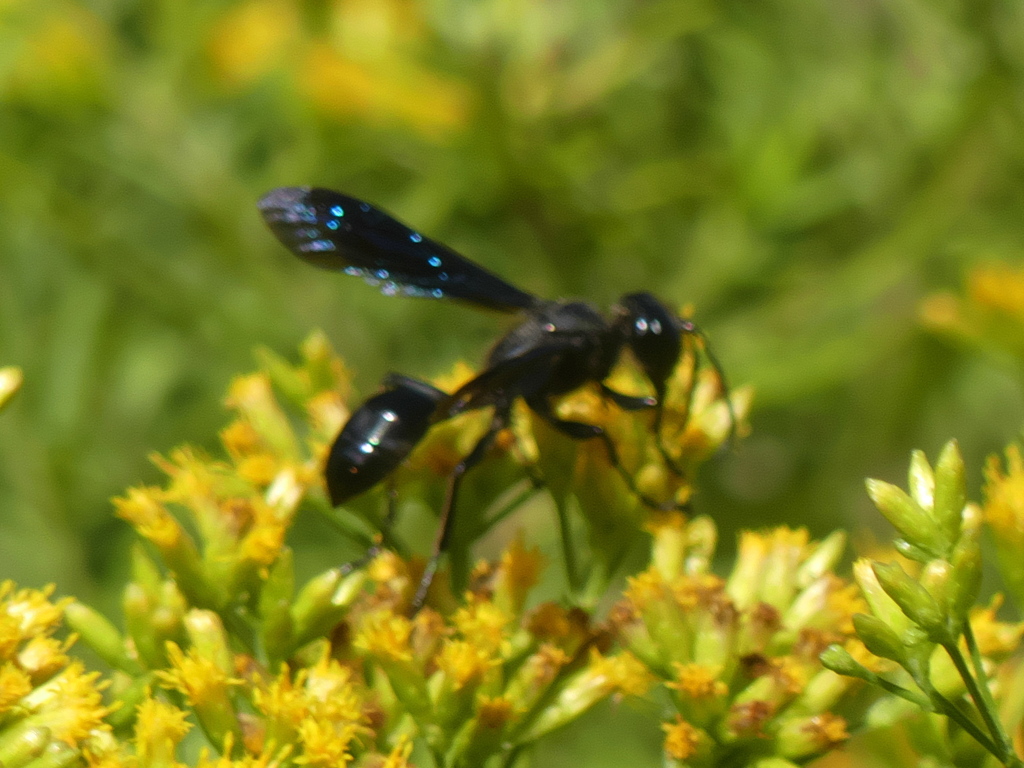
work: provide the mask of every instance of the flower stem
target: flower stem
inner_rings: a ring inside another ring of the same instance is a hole
[[[964,682],[970,695],[994,742],[991,746],[982,744],[1006,766],[1022,766],[1021,760],[1015,755],[1009,739],[997,718],[995,706],[988,689],[987,680],[982,669],[980,657],[969,622],[964,623],[964,636],[971,651],[977,677],[972,672],[959,648],[955,642],[942,644]]]

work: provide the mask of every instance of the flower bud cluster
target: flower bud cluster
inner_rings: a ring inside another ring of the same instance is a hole
[[[699,466],[746,429],[745,420],[752,401],[752,390],[746,386],[726,393],[716,371],[707,366],[699,366],[699,341],[688,338],[679,363],[665,384],[667,389],[659,418],[652,412],[629,412],[615,405],[597,389],[583,389],[562,399],[557,415],[561,418],[600,426],[609,437],[616,455],[619,472],[604,440],[570,441],[539,417],[527,415],[524,443],[531,447],[530,453],[564,520],[578,510],[588,533],[591,558],[588,587],[599,594],[607,587],[614,569],[626,553],[640,544],[644,522],[651,508],[686,507],[693,490],[691,484]],[[650,394],[650,385],[633,366],[622,364],[613,372],[608,384],[614,390],[633,395]],[[662,439],[654,439],[655,426]]]
[[[848,738],[847,721],[837,712],[852,682],[822,667],[817,657],[830,643],[851,643],[851,616],[864,607],[853,586],[832,572],[843,551],[844,538],[839,532],[820,542],[811,542],[806,531],[781,528],[761,533],[743,533],[733,573],[724,580],[710,571],[716,543],[715,525],[706,517],[687,521],[674,512],[651,524],[655,542],[652,566],[631,580],[624,599],[612,614],[623,645],[641,660],[669,697],[672,713],[663,725],[667,765],[717,765],[728,756],[744,765],[768,758],[802,762],[836,747]]]
[[[979,508],[966,500],[964,465],[955,441],[947,443],[933,469],[920,451],[912,453],[907,491],[880,480],[867,480],[867,489],[874,503],[899,534],[893,545],[911,566],[909,570],[897,560],[885,562],[862,559],[854,565],[854,575],[870,610],[853,617],[856,634],[878,661],[869,669],[835,646],[822,655],[824,663],[835,671],[871,682],[920,707],[945,715],[976,742],[969,749],[984,748],[1008,765],[1014,760],[1013,750],[995,712],[993,690],[987,678],[995,663],[1017,648],[1024,626],[1000,623],[994,618],[999,599],[988,609],[974,608],[980,589],[982,572],[980,539],[982,518]],[[936,754],[949,752],[948,743],[931,743]]]
[[[68,600],[51,601],[52,587],[43,590],[17,589],[10,581],[0,582],[0,764],[7,768],[61,766],[79,763],[84,753],[110,741],[111,727],[105,719],[111,710],[102,702],[102,685],[97,672],[86,672],[82,662],[70,659],[67,652],[74,639],[60,640],[53,636],[59,629]]]
[[[118,514],[133,525],[145,542],[132,552],[131,579],[125,590],[123,631],[81,602],[69,606],[68,621],[114,671],[112,728],[117,739],[84,755],[94,765],[164,764],[175,767],[185,739],[207,745],[198,764],[239,765],[406,766],[412,759],[448,766],[477,766],[497,757],[506,760],[610,696],[642,695],[652,682],[648,671],[631,653],[612,650],[611,636],[582,610],[553,603],[530,605],[529,594],[541,569],[540,555],[516,540],[496,563],[479,565],[467,574],[468,590],[457,598],[439,578],[425,608],[415,612],[411,604],[424,566],[385,549],[360,567],[334,567],[301,583],[285,535],[301,503],[327,510],[320,470],[329,442],[345,417],[346,374],[319,336],[303,345],[303,363],[295,368],[264,351],[262,372],[234,381],[228,402],[239,416],[221,433],[227,459],[215,461],[187,447],[155,460],[168,476],[167,485],[131,489],[115,502]],[[400,471],[398,481],[415,485],[429,475],[450,471],[451,457],[465,454],[466,424],[440,424]],[[509,445],[498,445],[499,458],[507,459]],[[309,425],[307,437],[295,430],[304,420]]]

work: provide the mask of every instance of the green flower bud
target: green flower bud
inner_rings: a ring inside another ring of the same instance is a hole
[[[447,755],[446,765],[470,767],[484,765],[489,757],[501,751],[501,744],[506,734],[506,728],[513,713],[512,709],[505,700],[484,698],[478,707],[478,713],[463,725],[452,741],[452,746]]]
[[[118,687],[116,683],[111,693],[113,704],[111,711],[106,717],[107,722],[116,729],[129,727],[135,722],[139,705],[150,696],[154,678],[153,673],[148,672],[134,678],[126,687]]]
[[[932,509],[934,504],[935,484],[935,477],[932,469],[924,453],[919,450],[914,450],[911,455],[911,460],[908,472],[908,488],[912,497],[921,508],[927,510]]]
[[[966,504],[966,489],[964,464],[955,439],[944,446],[935,469],[935,492],[933,513],[936,521],[945,538],[952,543],[956,540],[960,532],[963,511]]]
[[[841,558],[846,546],[846,533],[841,530],[837,530],[820,542],[799,568],[797,576],[798,587],[805,588],[819,578],[833,570]]]
[[[294,628],[293,642],[297,647],[326,632],[343,618],[348,608],[360,593],[367,577],[365,571],[361,569],[343,576],[341,568],[334,568],[310,579],[299,592],[291,609],[291,616]]]
[[[889,563],[873,562],[873,570],[882,588],[896,603],[907,617],[924,629],[935,642],[944,642],[950,639],[948,627],[942,610],[928,591],[908,575],[898,563]]]
[[[826,669],[841,675],[860,679],[870,682],[875,682],[877,678],[875,674],[854,659],[848,651],[838,644],[832,644],[821,653],[819,659],[821,663]]]
[[[847,741],[849,737],[845,719],[828,712],[804,717],[790,717],[784,718],[776,734],[776,751],[782,756],[794,759],[805,760],[836,748]]]
[[[288,547],[284,547],[277,561],[271,568],[259,596],[260,633],[263,646],[271,662],[283,660],[292,651],[293,625],[290,608],[294,595],[294,560],[292,550]]]
[[[237,409],[253,427],[263,441],[279,456],[298,461],[302,455],[294,432],[286,414],[274,397],[269,376],[258,373],[250,375],[238,377],[231,383],[227,400],[228,405]]]
[[[893,545],[897,552],[910,560],[921,563],[926,563],[933,559],[932,554],[900,538],[893,539]]]
[[[808,715],[819,714],[830,710],[838,704],[852,685],[851,676],[842,675],[828,669],[822,669],[813,675],[791,707],[789,711],[794,714]]]
[[[138,585],[149,596],[155,600],[162,587],[164,580],[159,568],[140,543],[136,542],[131,548],[131,581]]]
[[[81,751],[62,742],[52,742],[41,756],[27,764],[25,768],[68,768],[81,765]]]
[[[20,768],[40,756],[46,749],[51,742],[51,732],[49,728],[41,726],[27,727],[23,724],[7,728],[0,736],[0,764],[7,768]]]
[[[980,590],[982,575],[981,553],[978,528],[965,528],[954,548],[951,557],[951,569],[952,573],[949,583],[948,605],[951,616],[961,623],[967,619],[969,611],[976,601]]]
[[[81,602],[75,601],[66,606],[64,613],[65,620],[71,628],[79,634],[83,641],[99,655],[110,666],[133,675],[141,674],[142,668],[137,661],[129,656],[123,635],[109,620],[97,611]]]
[[[150,619],[154,603],[147,595],[143,588],[134,582],[130,582],[125,589],[123,600],[123,607],[126,627],[138,656],[146,667],[152,669],[162,668],[166,665],[167,659],[164,647],[164,638],[158,636]]]
[[[898,635],[902,633],[911,626],[910,620],[895,602],[885,591],[879,583],[871,561],[862,558],[854,563],[853,570],[854,577],[874,616],[880,619]]]
[[[195,651],[204,658],[212,661],[223,674],[229,677],[234,674],[233,656],[229,648],[227,635],[219,615],[212,611],[197,609],[192,609],[185,615],[184,624],[191,644]]]
[[[895,661],[902,666],[906,666],[908,659],[907,651],[898,635],[883,621],[877,617],[864,614],[854,614],[853,623],[858,636],[871,653],[877,656]]]
[[[869,495],[879,510],[907,542],[926,551],[933,556],[944,556],[950,543],[938,526],[930,513],[925,511],[920,505],[905,492],[892,484],[877,479],[867,479],[866,484]]]

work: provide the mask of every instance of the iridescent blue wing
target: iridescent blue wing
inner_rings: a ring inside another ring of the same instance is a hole
[[[441,244],[426,237],[367,203],[328,189],[304,187],[284,187],[270,191],[257,203],[263,218],[281,242],[297,256],[317,266],[359,276],[389,295],[458,299],[490,309],[511,312],[534,306],[539,300]]]

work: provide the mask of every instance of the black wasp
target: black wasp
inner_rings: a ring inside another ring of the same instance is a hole
[[[393,373],[384,379],[382,391],[367,400],[351,416],[331,447],[324,475],[332,504],[336,506],[378,484],[400,465],[433,425],[473,409],[493,408],[489,428],[451,473],[431,560],[413,604],[421,604],[447,540],[458,487],[464,474],[484,457],[500,431],[509,425],[513,403],[521,397],[535,414],[558,431],[576,440],[602,438],[612,463],[648,506],[662,506],[640,495],[618,459],[615,445],[600,426],[558,418],[555,411],[558,398],[590,382],[598,385],[605,396],[625,410],[654,409],[653,429],[660,452],[672,466],[660,436],[661,413],[668,379],[680,358],[684,335],[704,336],[692,322],[678,317],[649,292],[625,294],[607,318],[586,302],[544,300],[529,294],[365,202],[328,189],[286,186],[269,192],[257,203],[264,219],[281,242],[297,256],[317,266],[363,277],[388,295],[455,299],[492,310],[520,314],[522,319],[491,348],[484,371],[453,393],[446,393],[421,380]],[[627,347],[653,386],[654,397],[629,396],[611,389],[604,382]],[[703,344],[706,355],[727,394],[721,367]]]

